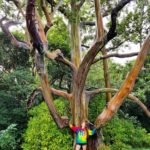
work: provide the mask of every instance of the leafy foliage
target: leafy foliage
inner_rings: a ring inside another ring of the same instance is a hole
[[[30,111],[29,113],[31,117],[28,123],[28,127],[24,135],[24,142],[22,146],[23,149],[26,150],[32,149],[37,150],[60,150],[58,149],[65,150],[71,150],[72,144],[72,140],[73,138],[68,130],[69,129],[59,129],[54,122],[49,114],[47,107],[45,104],[46,103],[42,103],[38,106],[37,106],[31,110]],[[58,99],[54,101],[57,108],[62,115],[63,115],[67,112],[65,112],[66,108],[62,99]]]
[[[8,129],[2,130],[0,132],[0,149],[3,150],[16,150],[17,146],[16,135],[16,133],[15,133],[17,129],[16,128],[16,124],[11,124],[11,125],[6,128]]]
[[[19,68],[14,71],[11,72],[11,75],[10,73],[0,72],[0,107],[0,130],[4,130],[5,129],[12,124],[17,124],[16,130],[15,132],[17,141],[20,141],[21,135],[23,131],[26,127],[26,123],[28,118],[27,113],[26,104],[26,100],[28,97],[28,96],[35,87],[36,86],[36,82],[34,78],[32,77],[30,72],[29,69],[28,69]]]

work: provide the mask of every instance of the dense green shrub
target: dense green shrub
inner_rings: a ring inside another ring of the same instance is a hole
[[[30,117],[30,119],[28,123],[28,127],[24,135],[24,142],[22,146],[23,149],[26,150],[32,150],[30,149],[37,150],[71,150],[72,148],[72,141],[73,137],[71,135],[70,130],[66,129],[59,129],[54,122],[49,114],[47,107],[44,102],[34,108],[29,112],[32,117]],[[61,99],[57,99],[59,100],[55,100],[55,104],[57,108],[62,115],[65,115],[66,111],[65,113],[66,109],[64,103]]]

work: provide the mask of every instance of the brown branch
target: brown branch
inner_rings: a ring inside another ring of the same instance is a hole
[[[112,57],[124,58],[136,56],[140,53],[138,52],[134,52],[132,53],[122,54],[116,53],[108,54],[104,56],[100,56],[100,57],[95,59],[93,62],[93,64],[94,64],[99,61],[105,59]]]
[[[46,51],[45,54],[47,58],[61,62],[68,66],[75,72],[77,72],[77,69],[75,65],[71,62],[65,58],[64,57],[61,51],[59,49],[53,52]]]
[[[30,108],[33,104],[36,98],[39,94],[42,94],[42,88],[40,87],[35,89],[34,89],[32,93],[30,95],[27,102],[27,108]],[[54,88],[50,88],[50,92],[53,94],[64,97],[65,99],[70,100],[71,100],[72,95],[66,92],[59,90],[58,90]]]
[[[15,36],[9,31],[9,27],[12,26],[20,24],[21,23],[19,23],[16,21],[8,21],[5,23],[2,22],[6,20],[6,18],[2,18],[0,21],[0,26],[5,35],[11,40],[11,44],[18,48],[20,48],[29,49],[27,50],[31,49],[30,44],[26,43],[28,42],[22,41],[17,40]]]
[[[34,89],[32,93],[30,95],[27,102],[27,108],[30,108],[33,104],[36,98],[40,93],[41,95],[41,88],[38,88]]]
[[[70,101],[72,97],[72,95],[64,91],[59,90],[52,88],[50,88],[51,93],[55,94],[56,95],[61,96]]]
[[[100,93],[113,92],[117,92],[118,90],[119,89],[107,88],[99,88],[101,89],[97,89],[90,91],[86,91],[86,93],[90,98],[90,99],[96,95]]]
[[[134,102],[141,107],[148,117],[150,117],[150,112],[146,106],[136,97],[132,95],[129,95],[128,98],[129,98]]]
[[[117,111],[122,104],[124,100],[128,95],[131,91],[132,90],[135,83],[135,81],[143,65],[145,59],[147,55],[148,51],[150,48],[150,34],[149,34],[143,45],[139,54],[133,67],[127,77],[122,85],[119,90],[110,101],[107,108],[104,109],[102,113],[98,116],[95,122],[96,126],[99,127],[103,126],[106,122],[110,120],[112,117]]]
[[[77,4],[77,7],[80,9],[83,5],[85,1],[86,0],[80,0],[80,3]]]
[[[52,25],[52,20],[47,8],[45,1],[46,0],[41,0],[41,6],[47,21],[47,23],[44,29],[44,30],[46,34],[49,29],[53,24]]]
[[[108,34],[107,32],[106,40],[107,42],[114,38],[117,34],[116,32],[116,28],[117,16],[120,10],[124,8],[123,7],[131,1],[133,0],[121,0],[116,7],[112,10],[111,15],[111,24]]]
[[[25,19],[25,14],[23,10],[22,11],[22,7],[21,4],[19,0],[7,0],[8,2],[11,1],[15,4],[19,11],[19,13],[20,11],[22,15]]]
[[[56,5],[52,13],[52,18],[56,12],[60,7],[61,6],[63,1],[61,0],[59,0],[58,4]]]
[[[90,99],[96,95],[100,93],[113,92],[118,92],[118,89],[108,88],[101,88],[103,89],[98,89],[91,91],[86,91],[86,93]],[[150,117],[150,112],[146,106],[136,97],[131,94],[130,93],[127,97],[141,107],[148,117]]]

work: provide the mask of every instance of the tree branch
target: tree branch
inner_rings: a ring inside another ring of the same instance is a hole
[[[56,95],[61,96],[70,101],[72,96],[72,95],[64,91],[59,90],[52,88],[50,88],[51,93],[55,94]]]
[[[47,23],[44,29],[44,30],[46,34],[49,29],[53,24],[52,25],[52,20],[47,8],[45,1],[46,0],[41,0],[41,6],[47,21]]]
[[[93,64],[94,64],[99,61],[105,59],[112,57],[124,58],[136,56],[140,53],[138,52],[134,52],[132,53],[122,54],[116,53],[108,54],[104,56],[100,56],[100,57],[95,59],[93,62]]]
[[[107,108],[104,109],[102,113],[98,116],[95,122],[96,126],[99,127],[103,126],[106,122],[110,120],[112,117],[117,111],[122,104],[124,100],[128,95],[131,91],[132,90],[135,83],[135,81],[143,65],[145,59],[147,55],[148,51],[150,48],[150,34],[149,34],[143,45],[134,65],[131,71],[130,72],[122,85],[119,90],[110,101]]]
[[[121,0],[116,7],[112,10],[111,15],[111,24],[108,34],[107,32],[106,40],[107,42],[114,38],[117,34],[116,30],[116,26],[117,16],[120,10],[124,8],[123,7],[131,1],[133,0]]]
[[[86,0],[80,0],[80,3],[77,4],[77,7],[80,9],[83,5],[85,1]]]
[[[34,89],[32,93],[30,95],[27,102],[27,108],[30,108],[33,104],[36,98],[39,94],[42,94],[42,88],[40,87],[35,89]],[[72,96],[72,95],[66,92],[59,90],[58,90],[54,88],[50,88],[50,92],[55,95],[61,96],[70,101]]]
[[[91,91],[86,91],[86,93],[90,99],[96,95],[100,93],[113,92],[118,92],[118,89],[108,88],[101,88],[103,89],[98,89]],[[146,106],[136,97],[130,94],[127,96],[127,97],[141,107],[148,117],[150,117],[150,112]]]
[[[52,16],[54,16],[54,15],[58,9],[59,9],[62,4],[63,1],[61,0],[59,0],[58,4],[57,4],[52,13]]]
[[[19,13],[20,11],[22,15],[25,19],[25,14],[23,10],[22,9],[21,4],[19,0],[7,0],[8,2],[11,1],[15,4],[19,11]]]
[[[33,90],[33,91],[30,95],[27,102],[27,108],[30,108],[33,104],[36,98],[40,93],[41,95],[42,90],[41,92],[42,89],[41,88],[37,88]]]
[[[16,21],[8,21],[5,23],[2,22],[6,20],[5,16],[4,19],[3,17],[0,21],[0,26],[5,35],[11,40],[11,44],[12,44],[16,47],[20,48],[29,49],[27,50],[31,49],[30,44],[29,44],[26,42],[17,40],[15,36],[9,31],[9,27],[12,26],[20,24],[21,23],[19,23]]]
[[[59,49],[53,52],[46,51],[45,54],[47,58],[61,62],[68,66],[75,72],[77,72],[77,69],[75,65],[65,58],[64,57],[61,51]]]
[[[136,97],[132,95],[129,95],[128,98],[129,98],[134,102],[141,107],[148,117],[150,117],[150,112],[146,106]]]

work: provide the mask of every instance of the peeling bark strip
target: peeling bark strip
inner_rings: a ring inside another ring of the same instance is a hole
[[[102,113],[98,116],[95,123],[97,127],[101,127],[108,121],[112,118],[112,117],[117,111],[123,102],[125,98],[126,98],[133,88],[133,87],[135,83],[136,78],[138,75],[143,65],[145,59],[149,50],[150,50],[150,34],[149,34],[143,45],[135,63],[135,64],[125,80],[118,92],[115,95],[110,101],[107,108],[104,109]]]
[[[26,19],[27,27],[31,37],[33,44],[33,45],[38,51],[42,56],[44,53],[44,47],[41,39],[37,29],[36,27],[35,16],[35,0],[28,0],[26,10]]]

